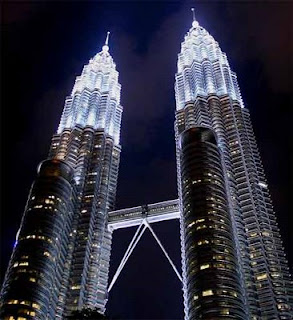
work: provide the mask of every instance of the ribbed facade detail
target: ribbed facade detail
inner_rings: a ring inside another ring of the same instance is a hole
[[[184,260],[186,291],[186,319],[246,319],[241,287],[235,244],[225,187],[225,183],[220,154],[214,134],[210,129],[199,127],[184,130],[179,139],[181,178],[181,191],[182,209],[181,228],[184,235]]]
[[[120,95],[121,87],[118,81],[118,73],[112,58],[109,53],[109,49],[106,44],[101,51],[83,69],[81,76],[77,78],[71,94],[66,100],[58,131],[52,140],[49,157],[65,160],[73,166],[79,206],[75,216],[75,227],[72,231],[72,254],[69,258],[70,270],[66,296],[60,303],[63,307],[58,315],[67,314],[75,310],[86,307],[91,308],[98,308],[104,313],[107,300],[108,275],[112,235],[107,229],[108,217],[108,211],[114,208],[121,148],[119,144],[122,109],[120,102]]]
[[[63,280],[70,243],[70,234],[74,217],[76,194],[73,182],[73,170],[67,163],[57,160],[47,160],[40,164],[37,178],[32,186],[15,246],[5,278],[1,294],[1,304],[0,319],[54,319],[58,308],[58,295],[62,290]]]
[[[234,100],[238,100],[242,107],[243,103],[235,72],[231,71],[226,54],[221,51],[219,45],[209,33],[203,28],[197,25],[195,20],[193,26],[186,35],[181,47],[181,51],[178,55],[177,71],[175,87],[176,97],[176,110],[183,109],[187,101],[194,101],[199,95],[206,96],[210,94],[223,95],[228,94]]]
[[[215,131],[224,171],[224,179],[227,192],[228,208],[231,217],[238,262],[239,273],[248,319],[292,319],[293,306],[292,299],[292,284],[275,216],[271,202],[268,187],[253,131],[248,110],[244,107],[235,73],[231,71],[225,55],[221,51],[217,43],[195,20],[181,47],[181,51],[178,57],[178,72],[176,76],[175,90],[176,94],[176,116],[175,129],[176,135],[178,184],[179,196],[183,191],[180,185],[181,170],[180,157],[180,151],[178,143],[180,134],[186,130],[200,125]],[[182,247],[183,262],[186,255]],[[182,242],[185,236],[181,230]],[[200,78],[200,82],[193,80]],[[187,303],[185,293],[185,304]]]
[[[103,128],[107,134],[113,137],[116,144],[119,144],[122,109],[120,103],[120,98],[121,86],[118,81],[118,73],[113,59],[109,53],[109,47],[105,45],[102,51],[89,61],[84,67],[81,75],[77,77],[71,95],[66,98],[63,112],[58,129],[58,135],[65,129],[71,129],[77,126],[85,127],[88,126],[98,129]]]
[[[108,210],[113,210],[115,201],[118,171],[120,156],[120,146],[114,144],[113,137],[107,135],[103,129],[95,130],[91,127],[82,128],[77,127],[73,129],[65,129],[62,134],[53,136],[50,154],[52,158],[63,159],[72,165],[75,169],[74,177],[79,198],[79,204],[78,213],[75,217],[75,226],[71,234],[73,251],[69,261],[71,265],[70,280],[68,286],[66,302],[67,313],[83,306],[92,307],[98,307],[104,311],[107,295],[108,268],[110,256],[111,236],[107,230]]]

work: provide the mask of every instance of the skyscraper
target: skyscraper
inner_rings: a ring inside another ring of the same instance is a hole
[[[221,317],[228,319],[246,319],[241,283],[237,266],[237,256],[233,236],[231,218],[229,212],[223,170],[221,162],[221,155],[215,135],[209,128],[193,126],[181,132],[178,150],[179,166],[180,206],[181,234],[183,257],[183,282],[186,319],[213,319]]]
[[[120,103],[120,86],[115,64],[109,52],[108,41],[109,33],[101,52],[95,55],[83,69],[81,75],[77,77],[71,94],[66,98],[63,112],[57,133],[53,136],[48,159],[40,165],[38,176],[31,190],[20,229],[1,293],[2,312],[1,319],[29,319],[33,317],[40,319],[55,319],[62,318],[63,314],[82,307],[97,307],[104,311],[107,295],[107,283],[111,242],[111,235],[107,230],[108,210],[114,209],[120,152],[121,148],[119,142],[122,107]],[[22,287],[28,290],[18,290]]]
[[[231,71],[226,56],[212,36],[194,20],[182,44],[179,56],[175,87],[176,97],[176,118],[175,125],[179,199],[113,211],[116,189],[120,152],[119,138],[122,109],[120,102],[120,86],[115,65],[109,53],[108,38],[103,48],[83,69],[81,76],[77,78],[71,94],[66,99],[63,113],[57,133],[53,137],[48,159],[41,163],[36,180],[32,186],[14,251],[8,269],[1,294],[1,318],[13,320],[36,319],[60,319],[75,309],[84,307],[105,309],[108,293],[108,275],[112,233],[115,229],[138,225],[137,234],[142,235],[150,223],[176,218],[180,218],[185,319],[291,319],[292,309],[292,288],[278,230],[269,197],[268,190],[248,113],[242,100],[235,73]],[[123,263],[122,268],[134,247],[131,246]]]
[[[244,106],[237,80],[236,74],[231,70],[225,53],[223,53],[214,38],[194,20],[182,44],[178,59],[175,87],[176,99],[176,119],[175,126],[177,145],[177,166],[179,197],[181,204],[181,227],[183,258],[183,276],[185,277],[184,286],[190,277],[190,264],[193,260],[187,260],[188,251],[192,245],[199,246],[202,242],[207,241],[207,247],[211,246],[208,234],[197,243],[189,244],[185,238],[189,235],[188,227],[196,233],[200,233],[202,228],[221,228],[219,222],[213,222],[212,214],[217,214],[219,219],[224,199],[216,189],[204,193],[210,202],[210,214],[208,218],[200,215],[198,208],[191,205],[195,201],[196,193],[210,185],[220,185],[215,174],[210,170],[205,178],[202,171],[189,176],[189,180],[184,180],[184,162],[188,161],[188,155],[184,155],[179,145],[180,136],[189,129],[199,127],[209,128],[215,133],[221,156],[221,163],[223,167],[226,197],[229,215],[232,222],[232,230],[231,234],[236,249],[238,260],[237,267],[243,295],[247,319],[291,319],[293,310],[292,303],[292,285],[269,193],[267,184],[252,127],[248,110]],[[215,256],[215,261],[210,261],[208,267],[212,268],[227,269],[229,264],[223,254]],[[190,298],[187,294],[188,288],[184,287],[186,320],[196,318],[197,312],[190,309]],[[193,191],[191,202],[183,200],[187,191]],[[189,226],[185,222],[187,214],[194,217],[194,220],[188,220]],[[226,281],[226,295],[232,289]],[[219,290],[211,293],[216,296],[224,292]],[[194,187],[205,183],[206,187],[198,187],[194,191]],[[199,260],[196,255],[193,262],[197,265]],[[186,207],[189,203],[193,209]],[[194,250],[200,253],[200,248]]]

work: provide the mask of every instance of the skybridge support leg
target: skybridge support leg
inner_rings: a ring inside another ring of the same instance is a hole
[[[182,283],[182,278],[176,267],[172,261],[170,257],[164,247],[155,233],[150,225],[146,220],[145,222],[147,226],[151,232],[153,236],[159,245],[163,252],[166,257],[171,265],[177,276]]]
[[[117,280],[122,270],[137,244],[141,238],[147,227],[159,245],[164,254],[175,272],[180,281],[182,282],[182,278],[175,265],[172,261],[170,257],[162,244],[152,228],[148,222],[147,219],[144,219],[139,226],[136,231],[118,267],[109,286],[108,290],[108,294],[110,292],[113,286]]]
[[[118,277],[121,272],[127,261],[134,249],[144,232],[147,227],[144,225],[143,224],[143,222],[139,225],[139,226],[126,251],[116,272],[113,277],[108,289],[108,293],[109,293],[116,281]],[[141,229],[142,226],[143,225],[143,229],[142,227]]]

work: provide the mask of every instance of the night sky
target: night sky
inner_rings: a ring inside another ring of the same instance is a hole
[[[254,1],[202,1],[159,1],[135,2],[79,2],[43,2],[29,3],[23,2],[1,3],[2,42],[2,102],[1,225],[1,282],[9,259],[31,184],[35,177],[38,163],[46,158],[52,134],[56,131],[63,107],[65,96],[70,93],[76,76],[80,74],[83,66],[97,52],[101,50],[107,31],[111,31],[110,42],[110,52],[116,63],[122,87],[122,104],[124,108],[121,133],[122,152],[117,195],[117,209],[177,198],[174,132],[173,126],[175,105],[174,86],[177,58],[184,36],[191,26],[192,18],[190,8],[194,6],[198,22],[212,34],[228,57],[231,67],[237,74],[244,102],[250,111],[254,128],[285,247],[291,266],[293,259],[292,213],[292,166],[293,110],[292,106],[293,70],[293,2]],[[147,231],[127,263],[111,292],[108,304],[108,314],[126,319],[183,319],[183,304],[181,285],[150,233]],[[152,225],[179,269],[180,265],[179,221],[172,221]],[[110,274],[111,278],[121,259],[135,230],[131,228],[114,232]]]

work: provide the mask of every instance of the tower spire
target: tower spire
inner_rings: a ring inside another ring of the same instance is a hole
[[[108,30],[105,42],[105,45],[109,46],[108,45],[108,44],[110,32]]]
[[[199,25],[200,24],[196,21],[195,16],[195,11],[193,7],[191,8],[193,19],[192,26],[193,28],[197,28]]]
[[[108,52],[109,50],[109,46],[108,45],[110,32],[108,30],[107,34],[104,46],[102,48],[103,53],[104,52]]]
[[[195,15],[194,8],[191,8],[193,19],[194,22],[195,20]]]

